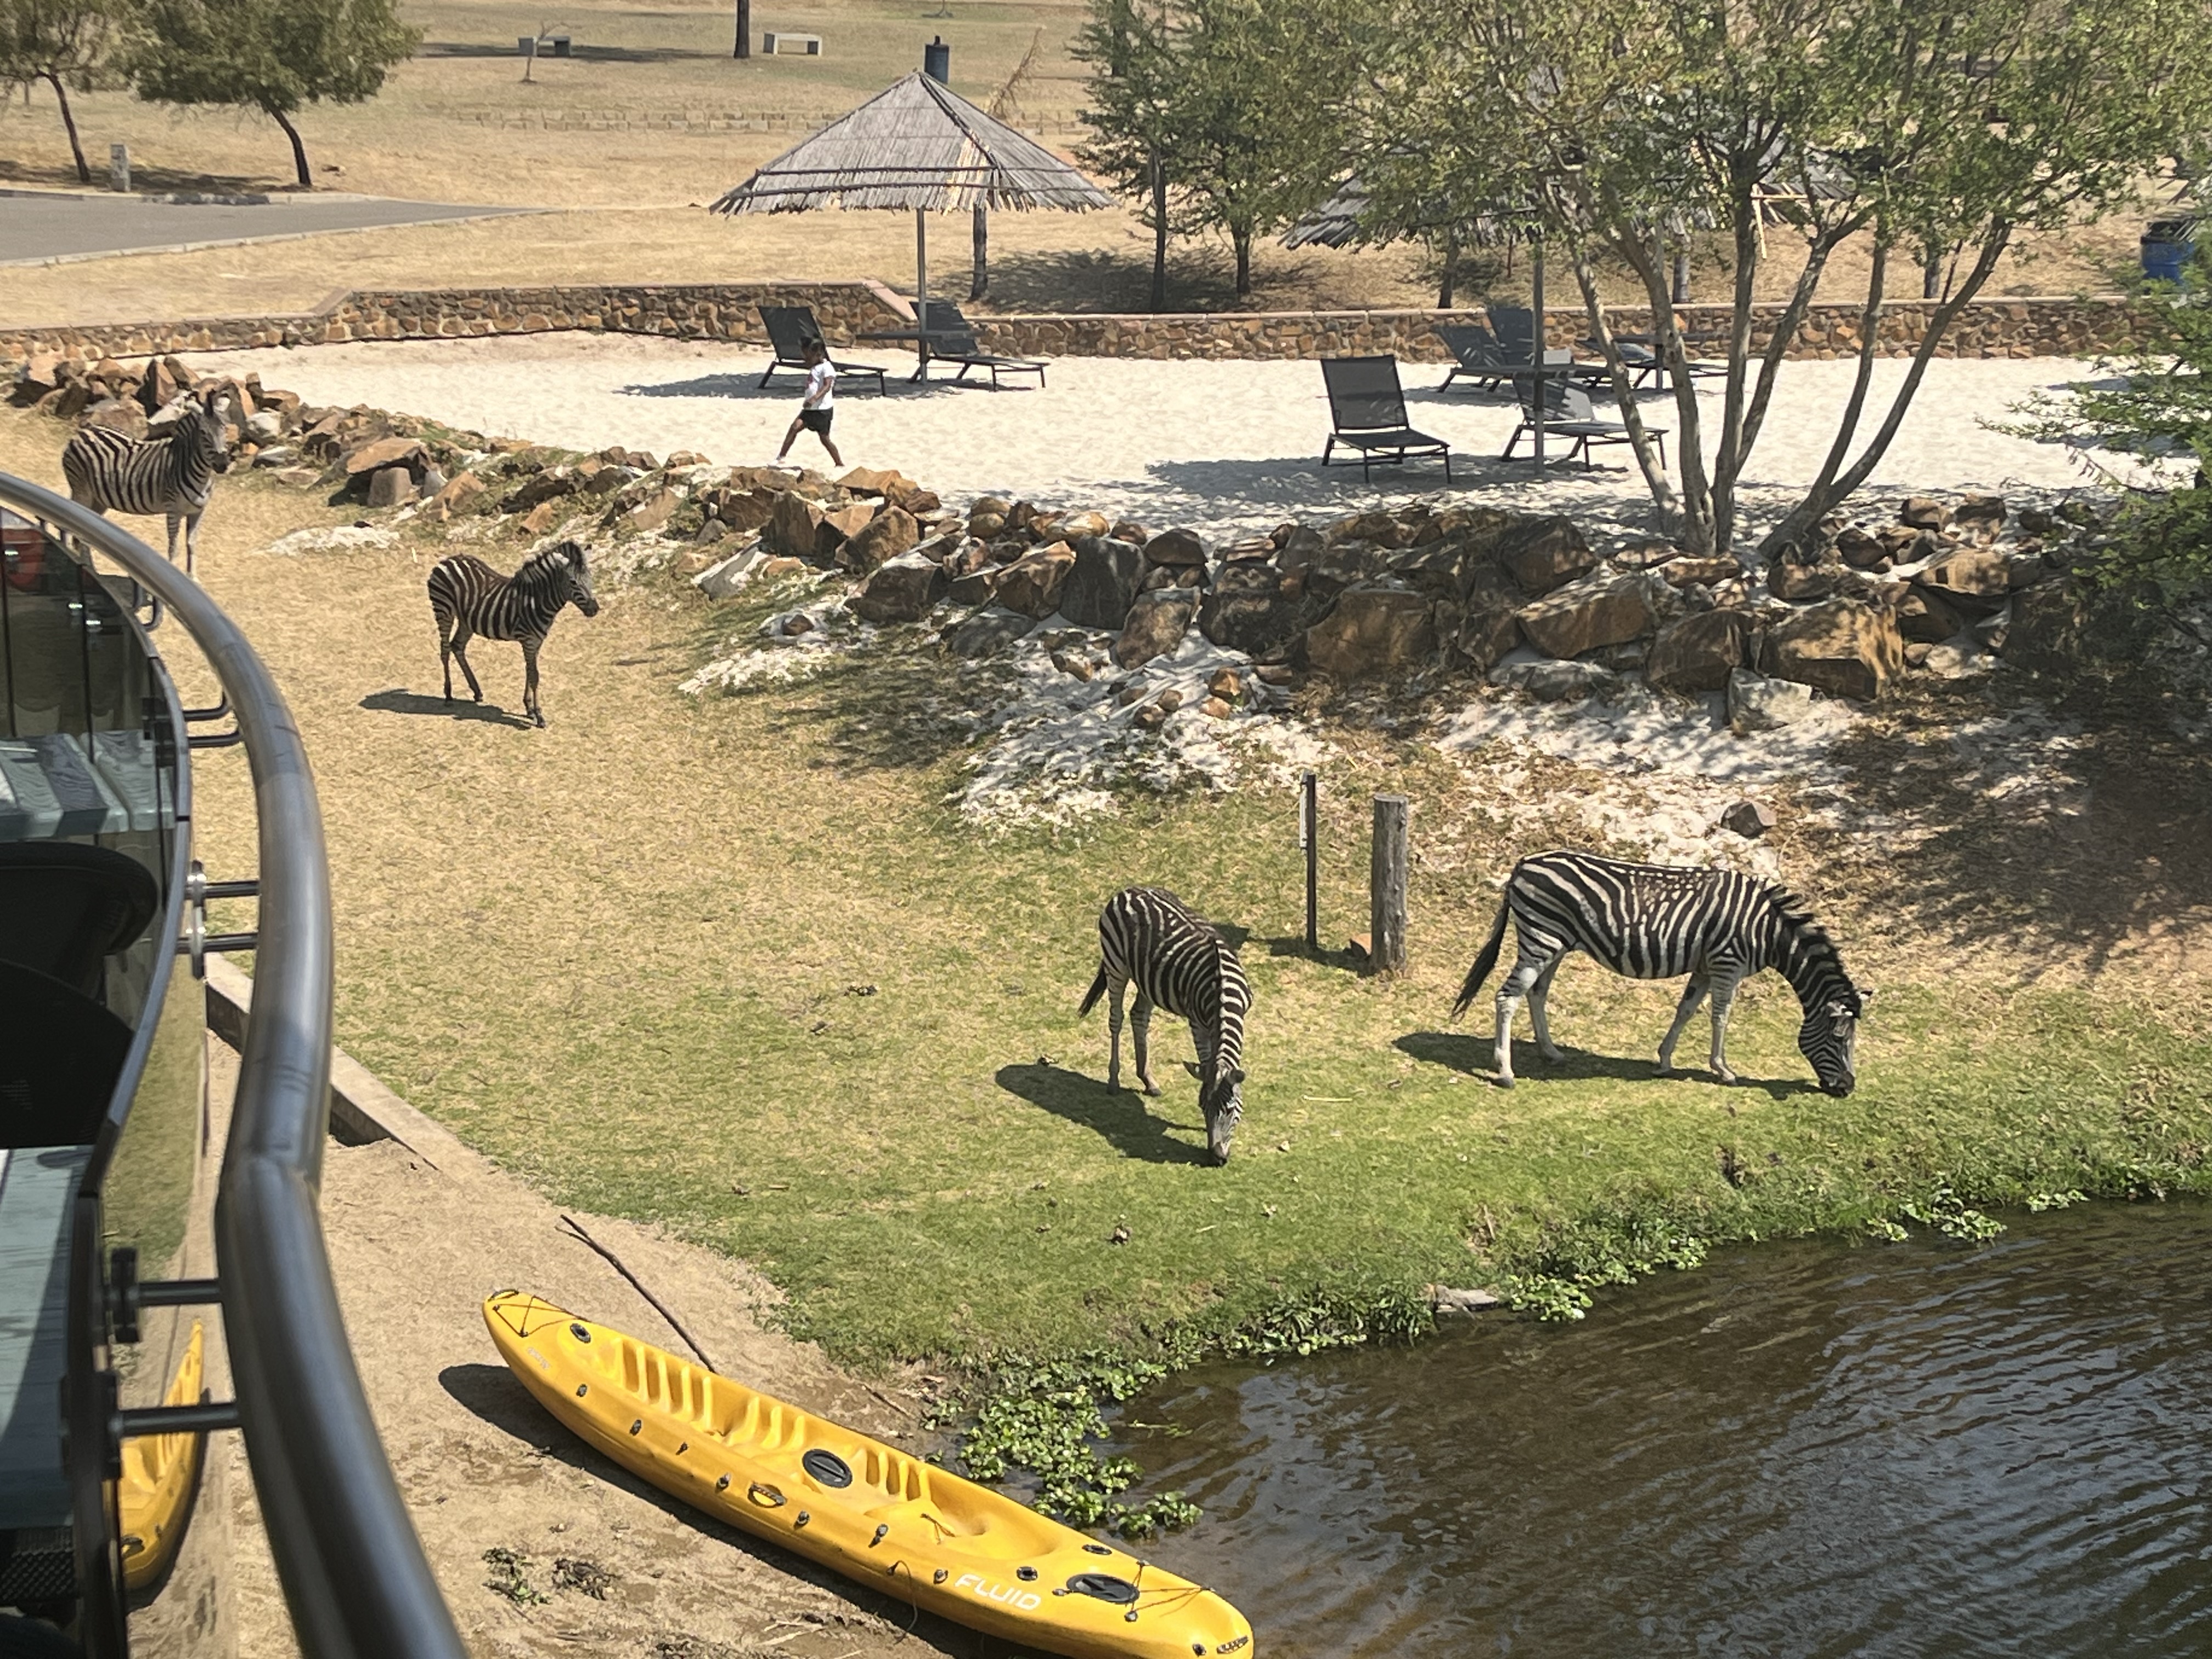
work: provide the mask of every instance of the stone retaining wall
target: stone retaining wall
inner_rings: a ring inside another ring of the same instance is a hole
[[[908,325],[910,304],[880,283],[869,282],[578,286],[553,288],[337,291],[313,311],[297,314],[0,329],[0,363],[46,353],[91,359],[360,340],[465,337],[578,330],[765,343],[755,307],[764,303],[811,306],[834,343],[847,347],[859,332]],[[986,349],[1012,356],[1306,360],[1327,356],[1390,353],[1413,362],[1446,362],[1437,324],[1481,320],[1478,311],[1400,310],[1327,313],[1021,315],[976,319]],[[2123,296],[1984,300],[1966,307],[1952,326],[1941,355],[1960,357],[2087,356],[2124,349],[2136,338],[2136,319]],[[1856,352],[1860,313],[1856,305],[1814,307],[1788,352],[1794,358],[1831,358]],[[1879,329],[1883,352],[1907,356],[1918,343],[1935,302],[1900,301],[1887,307]],[[1552,343],[1573,346],[1588,331],[1580,310],[1554,309],[1547,317]],[[1682,307],[1683,325],[1695,331],[1726,326],[1725,307]],[[1612,314],[1616,330],[1638,332],[1649,326],[1649,312],[1624,308]],[[1780,307],[1761,307],[1754,339],[1762,348]]]
[[[1436,331],[1438,325],[1484,321],[1478,309],[1227,314],[1012,316],[978,319],[980,334],[989,349],[1011,355],[1149,358],[1277,359],[1388,352],[1408,362],[1443,362],[1451,357]],[[2126,348],[2136,337],[2136,324],[2127,301],[2120,296],[1983,300],[1966,307],[1950,326],[1939,355],[1957,357],[2021,357],[2089,355]],[[1862,312],[1856,304],[1813,307],[1787,353],[1790,357],[1823,359],[1857,353]],[[1908,356],[1918,346],[1936,302],[1904,301],[1887,306],[1879,325],[1879,339],[1885,356]],[[1589,334],[1586,314],[1579,309],[1547,308],[1547,332],[1552,345],[1576,347]],[[1691,331],[1724,330],[1731,319],[1728,307],[1691,305],[1677,309],[1683,327]],[[1643,332],[1651,326],[1649,309],[1622,307],[1607,313],[1616,332]],[[1783,307],[1761,307],[1754,316],[1754,346],[1763,350]]]

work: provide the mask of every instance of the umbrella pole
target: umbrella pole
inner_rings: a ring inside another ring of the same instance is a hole
[[[1535,392],[1534,417],[1534,465],[1540,474],[1546,464],[1546,429],[1547,409],[1545,374],[1547,337],[1545,312],[1544,251],[1540,238],[1532,243],[1533,329],[1533,370]]]
[[[918,360],[916,379],[927,382],[929,358],[929,346],[927,331],[927,268],[926,210],[917,208],[915,215],[916,276],[916,318]]]

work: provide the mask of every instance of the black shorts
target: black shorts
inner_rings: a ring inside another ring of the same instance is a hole
[[[835,412],[834,408],[823,409],[802,409],[799,415],[799,420],[802,426],[824,438],[830,436]]]

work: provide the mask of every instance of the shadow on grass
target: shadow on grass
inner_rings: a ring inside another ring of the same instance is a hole
[[[479,721],[527,730],[535,728],[528,719],[508,713],[497,706],[457,699],[449,703],[439,696],[414,693],[397,688],[371,694],[362,699],[357,706],[369,711]]]
[[[1325,946],[1310,950],[1303,935],[1272,937],[1263,941],[1270,958],[1303,959],[1320,967],[1346,972],[1357,976],[1366,971],[1366,958],[1350,949],[1330,950]]]
[[[1903,924],[1961,946],[2004,951],[2024,982],[2053,971],[2096,974],[2116,963],[2192,960],[2212,923],[2212,842],[2201,830],[2212,805],[2212,757],[2176,733],[2175,724],[2192,712],[2173,691],[2142,678],[2036,685],[2048,711],[2004,708],[1978,692],[1947,692],[1844,735],[1832,756],[1849,767],[1867,816],[1879,814],[1913,831],[1911,882],[1880,882],[1866,896]]]
[[[915,649],[889,641],[878,648],[838,655],[836,660],[807,679],[785,687],[765,683],[761,690],[783,696],[769,717],[769,728],[778,735],[825,732],[838,765],[889,770],[930,769],[965,744],[970,729],[957,715],[976,703],[961,685],[962,665],[930,648]]]
[[[1173,1138],[1170,1130],[1193,1127],[1169,1123],[1151,1115],[1142,1095],[1130,1089],[1109,1090],[1103,1081],[1057,1066],[1033,1063],[1001,1066],[994,1078],[1001,1088],[1079,1126],[1094,1131],[1127,1157],[1158,1164],[1202,1165],[1208,1162],[1205,1150]],[[1178,1065],[1174,1075],[1183,1075]]]
[[[1583,1081],[1605,1079],[1627,1082],[1662,1081],[1654,1060],[1605,1055],[1568,1048],[1564,1060],[1554,1063],[1542,1059],[1531,1041],[1516,1042],[1516,1079],[1519,1083]],[[1492,1081],[1495,1067],[1492,1038],[1459,1032],[1425,1031],[1407,1034],[1395,1040],[1393,1046],[1418,1061],[1443,1066],[1478,1080]],[[1723,1102],[1729,1088],[1760,1091],[1777,1101],[1820,1091],[1810,1080],[1751,1078],[1740,1073],[1735,1085],[1724,1085],[1701,1070],[1690,1069],[1664,1080],[1684,1085],[1702,1084],[1713,1089]]]
[[[915,1609],[908,1603],[876,1594],[800,1556],[756,1539],[669,1495],[592,1449],[549,1416],[506,1366],[460,1364],[442,1369],[438,1379],[450,1398],[483,1422],[580,1471],[612,1485],[706,1535],[815,1586],[838,1595],[857,1608],[894,1621],[902,1629],[915,1626]],[[915,1632],[939,1653],[964,1656],[975,1651],[961,1629],[925,1615]]]

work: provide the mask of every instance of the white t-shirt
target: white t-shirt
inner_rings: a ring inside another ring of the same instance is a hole
[[[830,410],[834,404],[836,371],[830,362],[825,360],[815,365],[809,370],[805,401],[806,406],[820,410]]]

